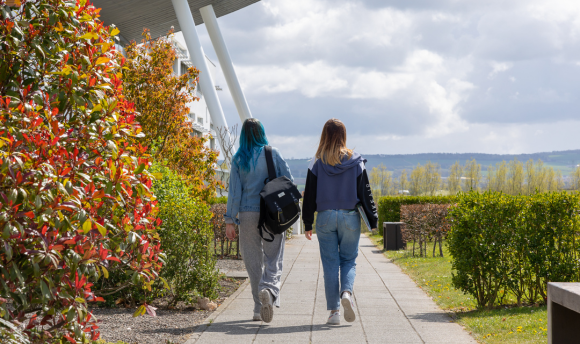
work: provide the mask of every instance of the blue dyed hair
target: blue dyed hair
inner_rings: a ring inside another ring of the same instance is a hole
[[[254,168],[256,166],[257,158],[263,147],[269,144],[262,124],[258,119],[252,118],[248,118],[243,122],[239,140],[239,147],[234,157],[238,162],[242,171],[250,171],[250,163],[251,161]],[[254,159],[254,151],[258,152]]]

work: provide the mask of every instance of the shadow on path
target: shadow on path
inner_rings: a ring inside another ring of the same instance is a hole
[[[427,312],[425,313],[411,314],[406,316],[410,319],[416,320],[424,322],[435,323],[448,323],[453,320],[450,316],[445,313],[437,312]]]
[[[255,334],[259,331],[261,335],[268,334],[300,333],[315,331],[329,331],[338,328],[349,327],[353,325],[330,326],[325,324],[317,325],[310,325],[306,324],[302,325],[286,326],[273,325],[271,326],[265,323],[257,322],[250,320],[244,320],[240,321],[230,321],[213,323],[206,328],[205,332],[221,333],[229,335],[242,335]]]

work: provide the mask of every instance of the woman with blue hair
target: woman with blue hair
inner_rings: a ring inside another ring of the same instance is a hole
[[[239,148],[233,158],[231,164],[229,191],[227,207],[227,211],[224,217],[226,224],[226,236],[231,240],[235,239],[235,224],[239,225],[239,239],[240,249],[250,280],[254,303],[254,313],[253,320],[271,322],[273,315],[273,306],[280,307],[280,291],[285,239],[285,235],[275,235],[272,242],[263,240],[258,229],[258,225],[260,214],[260,198],[259,194],[268,178],[268,172],[264,148],[268,143],[263,125],[258,119],[250,118],[244,121],[241,131],[239,142]],[[277,149],[273,147],[272,152],[277,177],[285,176],[293,180],[289,167]]]

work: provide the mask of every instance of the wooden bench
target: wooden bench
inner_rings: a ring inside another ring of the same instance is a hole
[[[580,283],[548,282],[548,344],[557,344],[580,343]]]

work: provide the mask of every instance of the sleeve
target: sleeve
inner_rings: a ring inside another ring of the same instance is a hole
[[[232,160],[230,171],[230,180],[227,205],[227,210],[224,216],[224,220],[226,224],[230,224],[234,223],[239,225],[239,221],[237,217],[239,210],[241,200],[242,192],[242,187],[239,172],[239,167],[233,158]]]
[[[362,205],[369,222],[372,229],[377,228],[378,217],[377,213],[377,209],[373,198],[371,189],[367,173],[364,167],[361,174],[357,178],[357,195]]]
[[[302,216],[306,231],[311,231],[313,226],[314,220],[314,215],[317,209],[316,199],[317,193],[317,176],[313,173],[311,167],[308,170],[305,188],[304,195],[302,211]]]
[[[273,151],[275,151],[275,158],[276,162],[277,176],[284,176],[288,177],[293,183],[294,180],[291,173],[290,169],[287,163],[283,158],[281,154],[278,149],[274,148]]]

